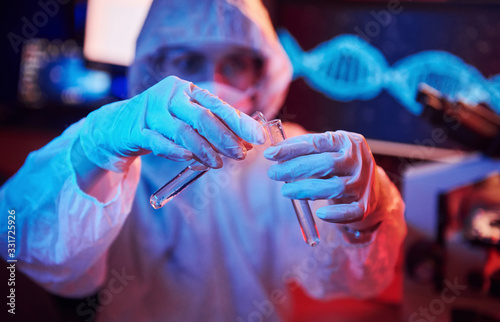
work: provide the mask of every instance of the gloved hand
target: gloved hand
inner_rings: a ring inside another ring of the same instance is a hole
[[[171,76],[166,78],[144,92],[130,99],[107,105],[89,114],[84,123],[80,133],[80,140],[84,153],[93,163],[101,168],[117,172],[123,172],[135,157],[152,152],[156,155],[177,161],[184,161],[194,158],[211,167],[219,168],[223,165],[219,153],[231,158],[243,159],[251,146],[248,142],[261,145],[265,140],[265,134],[259,123],[220,100],[215,96],[189,82]]]
[[[276,144],[266,149],[264,155],[267,159],[280,162],[271,166],[268,171],[269,176],[272,180],[291,182],[283,184],[282,191],[283,196],[293,199],[305,199],[309,200],[326,199],[330,200],[331,205],[318,209],[316,215],[326,221],[336,223],[355,223],[350,226],[356,229],[372,227],[382,221],[383,211],[371,216],[376,207],[379,193],[379,184],[377,176],[376,165],[370,150],[363,136],[343,131],[337,131],[318,134],[307,134],[287,139]]]

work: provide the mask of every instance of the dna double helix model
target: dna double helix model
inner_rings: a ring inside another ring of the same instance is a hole
[[[314,89],[324,94],[329,98],[340,101],[367,100],[374,98],[384,89],[392,95],[402,106],[415,115],[420,115],[423,107],[415,100],[420,83],[424,83],[436,89],[450,101],[460,101],[472,105],[486,103],[498,114],[500,114],[500,74],[487,79],[475,68],[467,64],[457,56],[444,51],[424,51],[405,57],[390,66],[382,53],[363,39],[354,35],[344,34],[322,43],[315,48],[308,52],[304,52],[294,38],[285,30],[279,30],[278,34],[281,42],[291,61],[294,69],[294,78],[301,77]]]

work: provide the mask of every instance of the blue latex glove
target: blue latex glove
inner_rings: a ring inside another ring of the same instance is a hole
[[[378,188],[378,183],[376,167],[373,157],[364,137],[358,134],[340,131],[317,134],[307,134],[287,139],[276,144],[266,149],[263,156],[273,161],[281,161],[269,167],[268,174],[272,180],[291,182],[283,184],[282,191],[283,196],[293,199],[305,199],[309,200],[326,199],[330,200],[331,205],[317,209],[317,216],[326,221],[337,223],[350,223],[364,221],[362,226],[366,227],[380,222],[381,218],[372,217],[369,221],[365,220],[367,215],[373,212],[377,204]]]
[[[194,158],[211,167],[219,168],[223,165],[219,153],[231,158],[243,159],[251,145],[247,143],[262,144],[265,140],[265,134],[260,124],[247,115],[240,112],[203,89],[171,75],[144,92],[128,100],[118,102],[107,105],[89,114],[84,123],[80,133],[80,141],[85,155],[95,164],[101,168],[118,172],[123,172],[135,157],[152,152],[156,155],[177,161],[184,161]]]

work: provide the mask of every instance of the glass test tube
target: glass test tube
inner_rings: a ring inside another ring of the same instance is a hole
[[[199,178],[211,168],[197,161],[194,161],[171,180],[151,195],[150,200],[150,204],[154,209],[158,209],[162,207],[174,197],[181,192],[193,182]],[[251,117],[259,122],[259,123],[264,124],[266,120],[263,114],[259,111],[256,111]]]
[[[303,237],[306,243],[311,246],[315,246],[319,244],[320,236],[312,213],[309,204],[307,200],[298,200],[292,199],[292,203],[298,220],[300,225]],[[273,145],[287,138],[286,137],[281,121],[282,120],[276,119],[268,122],[266,124],[267,129],[269,133],[270,140]]]
[[[194,161],[189,165],[176,176],[155,192],[151,195],[150,200],[150,204],[154,209],[158,209],[162,207],[174,197],[182,191],[193,182],[207,172],[210,168],[197,161]]]

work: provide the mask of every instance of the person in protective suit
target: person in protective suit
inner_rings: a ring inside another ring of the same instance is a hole
[[[130,99],[103,106],[71,126],[60,136],[41,149],[30,154],[22,168],[1,189],[0,200],[3,209],[16,209],[17,267],[47,290],[60,296],[82,298],[98,292],[100,307],[84,302],[77,308],[80,315],[104,321],[221,321],[286,320],[291,311],[287,283],[298,282],[310,296],[326,299],[347,296],[359,298],[375,296],[391,282],[400,247],[406,231],[401,197],[382,169],[377,166],[364,138],[358,134],[341,131],[312,134],[295,125],[287,128],[290,138],[271,147],[262,126],[248,115],[260,110],[269,119],[276,115],[285,97],[292,76],[291,65],[278,40],[265,9],[259,1],[192,1],[154,0],[138,39],[135,59],[129,70]],[[197,160],[213,168],[158,211],[149,206],[150,194],[193,161]],[[290,198],[312,200],[322,241],[314,249],[304,243]]]

